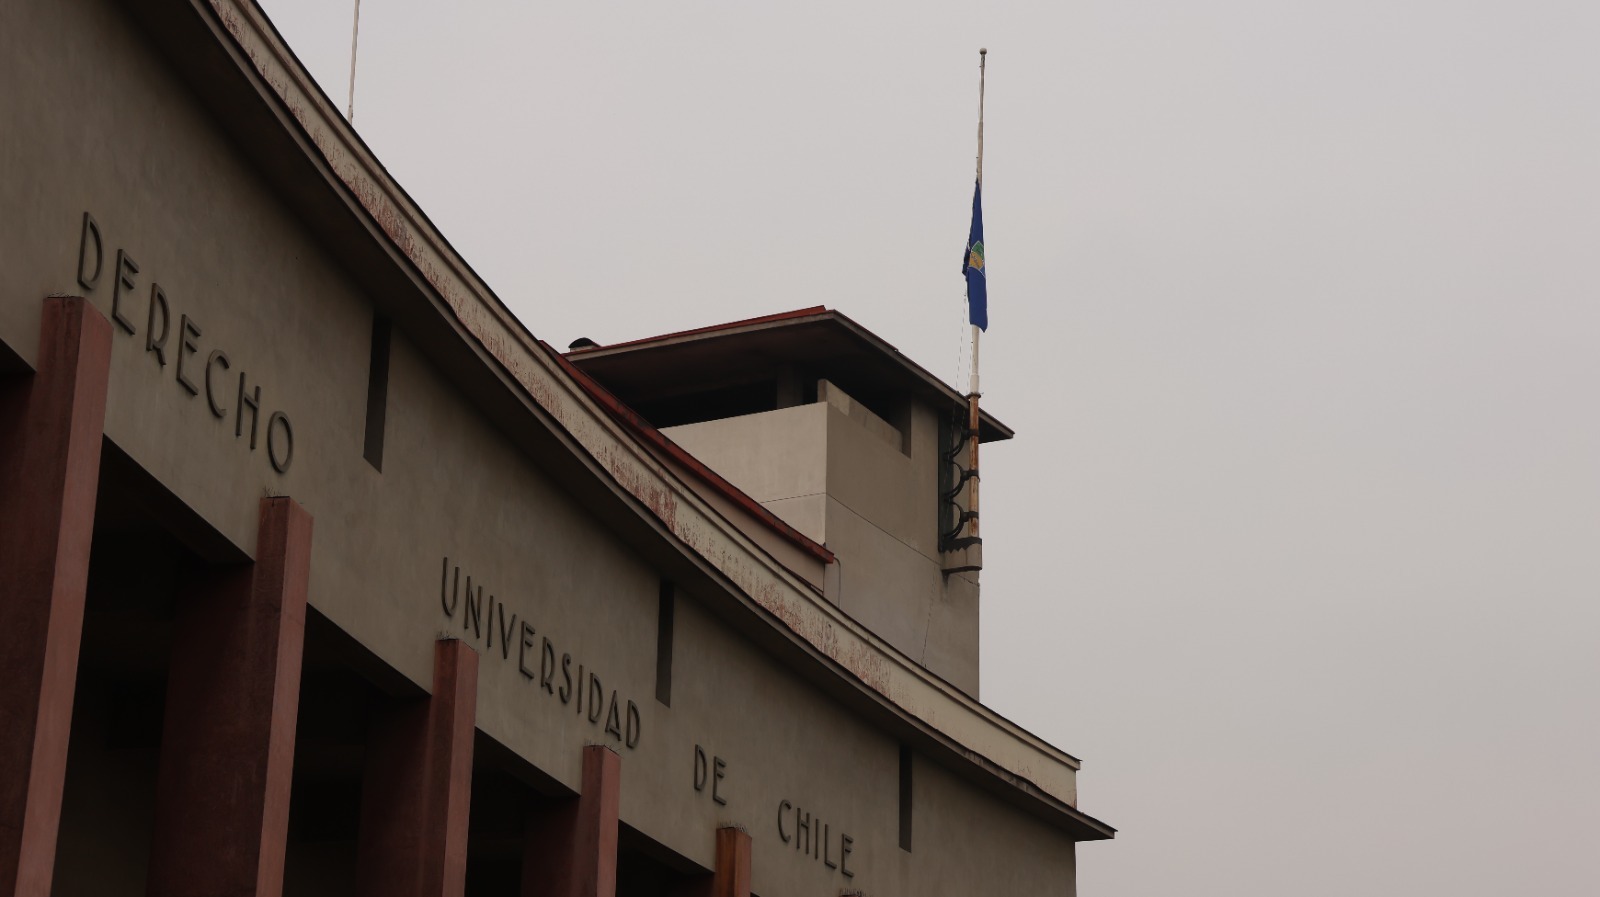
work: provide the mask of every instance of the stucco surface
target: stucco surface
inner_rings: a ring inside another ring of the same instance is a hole
[[[766,503],[825,493],[827,486],[827,452],[826,405],[812,403],[783,409],[667,428],[662,432],[756,500]],[[791,525],[800,526],[787,518]]]
[[[934,408],[919,402],[909,402],[899,431],[834,386],[822,381],[816,403],[670,428],[663,432],[807,536],[825,543],[839,558],[827,590],[828,599],[922,665],[975,697],[979,688],[978,643],[979,610],[976,573],[945,577],[938,548],[938,420]]]

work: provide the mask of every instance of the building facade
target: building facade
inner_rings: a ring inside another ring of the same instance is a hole
[[[385,172],[250,0],[14,0],[0,5],[0,616],[0,894],[355,894],[748,895],[1074,893],[1075,843],[1114,834],[1075,806],[1078,762],[977,701],[978,547],[947,541],[960,482],[940,467],[957,395],[841,315],[820,308],[625,345],[553,351],[514,318]],[[1004,425],[985,418],[980,438],[1009,438]]]

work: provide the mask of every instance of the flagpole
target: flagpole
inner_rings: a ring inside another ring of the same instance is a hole
[[[347,120],[353,124],[354,104],[354,95],[356,72],[357,50],[359,30],[359,14],[360,0],[355,0],[352,33],[352,44],[347,115]]]
[[[980,329],[977,324],[971,324],[971,349],[968,403],[968,428],[970,432],[969,495],[969,520],[967,537],[975,539],[979,537],[979,437],[980,415],[979,343]],[[985,67],[987,48],[980,48],[980,110],[977,137],[976,177],[980,190],[983,177]]]

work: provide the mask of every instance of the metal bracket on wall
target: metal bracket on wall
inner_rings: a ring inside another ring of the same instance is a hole
[[[944,576],[959,573],[980,571],[983,565],[982,556],[982,539],[978,537],[966,537],[952,540],[942,553],[941,571]]]
[[[939,515],[939,549],[945,556],[945,573],[976,569],[966,556],[977,542],[974,537],[962,538],[962,533],[969,530],[968,524],[978,517],[975,512],[963,507],[959,499],[970,484],[979,480],[979,472],[966,466],[964,457],[972,440],[978,435],[962,416],[954,416],[942,429],[945,448],[941,450],[941,467],[939,489],[940,510]]]

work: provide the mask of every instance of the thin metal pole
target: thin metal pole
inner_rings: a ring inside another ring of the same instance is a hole
[[[982,46],[978,50],[978,181],[980,185],[984,181],[984,64],[989,61],[989,48]]]
[[[354,97],[359,26],[359,16],[360,0],[354,0],[354,17],[352,33],[352,45],[349,84],[349,93],[347,115],[348,120],[353,124],[354,110]]]
[[[980,329],[975,323],[971,328],[971,363],[968,402],[968,428],[970,432],[970,449],[969,512],[968,537],[976,539],[979,535],[979,446],[980,408],[979,343]],[[985,76],[987,48],[980,48],[980,109],[977,138],[977,182],[980,188],[983,180],[984,112]]]

